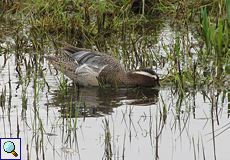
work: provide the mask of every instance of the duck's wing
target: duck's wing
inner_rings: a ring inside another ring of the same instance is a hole
[[[95,65],[84,63],[79,64],[74,58],[69,56],[70,55],[62,55],[64,56],[59,55],[57,56],[43,56],[48,60],[49,60],[54,67],[58,70],[62,72],[71,79],[83,86],[89,86],[87,85],[94,86],[99,86],[98,79],[99,73],[100,75],[101,70],[103,70],[106,65],[99,67],[99,65]]]
[[[76,69],[83,65],[85,66],[83,67],[91,68],[96,72],[100,73],[100,71],[106,67],[109,63],[107,59],[109,59],[108,57],[113,58],[105,54],[90,50],[87,49],[74,47],[67,43],[63,42],[60,42],[66,47],[60,48],[60,49],[64,51],[66,53],[65,55],[51,56],[43,56],[47,59],[59,70],[60,70],[62,65],[72,71],[75,70],[75,72],[79,71],[79,69]]]
[[[55,67],[57,69],[60,71],[64,72],[64,74],[73,80],[81,85],[85,86],[89,85],[93,86],[97,86],[99,85],[98,81],[98,77],[100,73],[108,64],[102,55],[90,50],[84,49],[80,49],[69,45],[62,48],[67,54],[54,56],[43,56],[52,63]]]
[[[67,45],[63,48],[61,48],[66,54],[74,60],[77,64],[82,65],[89,65],[87,66],[97,69],[101,70],[100,69],[105,67],[105,66],[109,65],[109,64],[108,60],[113,58],[103,53],[101,53],[94,51],[82,48],[77,48],[72,46],[68,44],[65,44]]]

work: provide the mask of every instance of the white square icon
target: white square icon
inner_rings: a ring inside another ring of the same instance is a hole
[[[0,160],[21,160],[21,138],[0,138],[1,149],[0,152]]]

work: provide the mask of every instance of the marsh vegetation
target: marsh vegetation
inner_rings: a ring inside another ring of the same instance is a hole
[[[230,19],[230,0],[198,0],[194,1],[154,0],[0,0],[0,105],[1,109],[0,116],[0,138],[20,137],[22,141],[22,159],[149,159],[203,159],[226,159],[230,157],[229,142],[230,91],[230,43],[229,39]],[[44,59],[43,55],[61,54],[58,50],[58,41],[65,41],[75,46],[82,47],[107,53],[120,60],[127,70],[142,68],[150,68],[156,71],[160,77],[161,88],[114,88],[105,86],[97,87],[79,87],[57,70]]]

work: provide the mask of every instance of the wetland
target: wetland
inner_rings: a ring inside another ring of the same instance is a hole
[[[230,112],[230,46],[229,38],[230,20],[230,0],[213,1],[209,0],[185,1],[159,0],[106,0],[102,1],[86,0],[31,0],[0,0],[0,121],[0,138],[21,138],[21,159],[83,160],[88,159],[123,159],[127,160],[140,159],[152,159],[193,160],[202,159],[215,160],[219,159],[224,160],[230,158],[230,141],[227,137],[230,132],[230,124],[229,120]],[[142,68],[151,68],[159,75],[161,87],[157,88],[146,87],[128,88],[119,88],[107,86],[93,87],[83,87],[76,84],[61,72],[56,70],[43,56],[64,54],[58,50],[60,40],[75,46],[103,52],[117,58],[127,71]]]

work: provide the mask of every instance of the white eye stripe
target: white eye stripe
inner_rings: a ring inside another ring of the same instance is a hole
[[[151,78],[157,79],[158,77],[157,76],[144,71],[134,71],[133,73],[142,75],[147,76]]]

